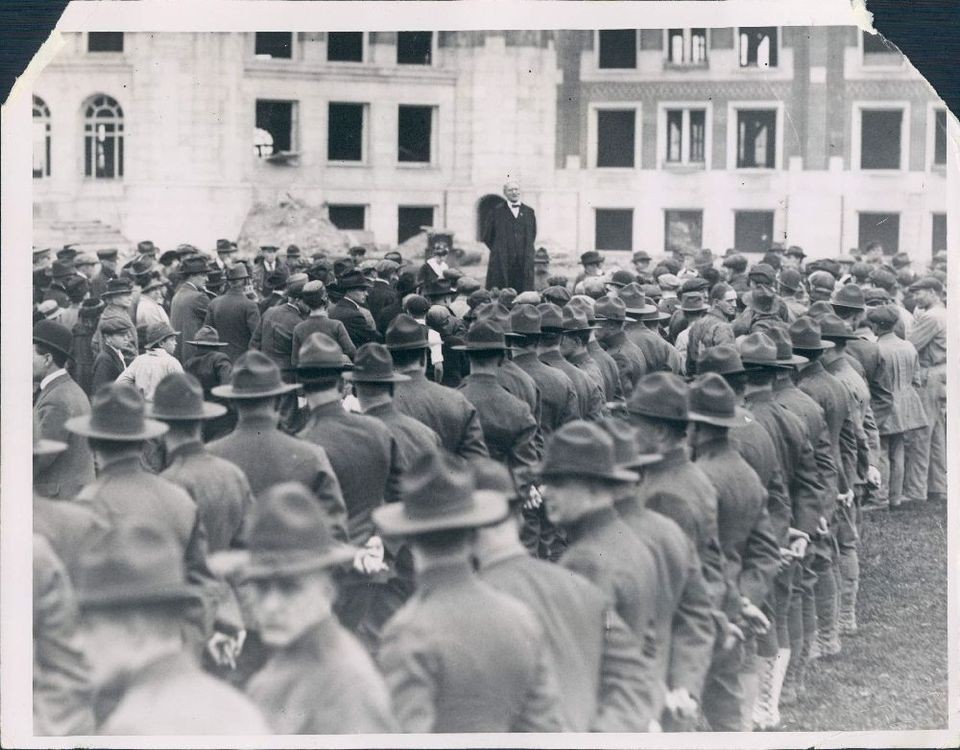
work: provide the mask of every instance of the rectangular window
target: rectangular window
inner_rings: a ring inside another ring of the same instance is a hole
[[[431,162],[431,149],[433,108],[428,106],[416,106],[400,105],[398,115],[398,161],[402,162],[425,163]]]
[[[634,167],[635,161],[635,131],[636,111],[632,110],[597,110],[597,167],[601,168],[610,167]]]
[[[633,209],[595,209],[595,249],[600,250],[629,251],[633,249]]]
[[[88,52],[123,52],[124,48],[124,32],[88,32]]]
[[[707,34],[705,28],[686,28],[668,29],[667,61],[675,65],[704,65],[707,60]]]
[[[432,227],[434,222],[434,206],[398,206],[398,244],[420,233],[424,227]]]
[[[328,149],[327,158],[331,161],[363,161],[363,151],[364,104],[354,103],[336,103],[330,102],[328,108]]]
[[[363,32],[327,32],[327,60],[339,62],[363,62]]]
[[[863,252],[871,242],[879,242],[882,246],[884,255],[889,256],[899,251],[899,213],[874,213],[860,212],[859,217],[859,226],[858,247]]]
[[[706,124],[706,111],[702,109],[667,109],[666,114],[666,122],[667,132],[665,161],[670,164],[703,164],[705,160]]]
[[[405,65],[430,65],[432,61],[432,32],[426,31],[402,31],[397,33],[397,63]]]
[[[947,130],[946,109],[937,109],[934,113],[934,142],[933,165],[942,166],[946,164],[947,144]]]
[[[737,110],[737,168],[776,168],[776,110],[745,110]]]
[[[770,211],[735,211],[735,231],[734,246],[737,252],[744,253],[766,253],[770,248],[773,242],[773,231],[774,213]]]
[[[934,255],[938,252],[947,248],[947,217],[946,213],[934,213],[932,216],[932,245],[931,250]]]
[[[665,210],[665,250],[668,254],[686,249],[699,250],[702,246],[703,212],[699,210]]]
[[[258,155],[264,157],[283,152],[291,152],[295,150],[294,144],[295,138],[294,130],[296,102],[290,101],[266,100],[256,100],[256,127],[258,131],[255,143]],[[270,138],[264,137],[264,133],[268,134]]]
[[[598,31],[599,48],[598,63],[600,69],[634,69],[637,65],[637,32],[633,29],[613,29]]]
[[[41,178],[50,176],[50,123],[47,119],[40,120],[34,119],[32,123],[32,160],[33,164],[32,172],[33,178]]]
[[[330,204],[328,207],[328,213],[330,221],[340,230],[363,230],[365,227],[365,205],[360,205],[342,204],[336,205]]]
[[[890,109],[888,110],[861,110],[860,169],[901,169],[901,127],[903,116],[903,109]]]
[[[901,54],[898,49],[879,34],[872,34],[862,30],[863,62],[864,66],[875,65],[885,66],[898,65],[901,61]]]
[[[739,27],[739,67],[762,68],[778,67],[778,27]]]
[[[292,40],[293,36],[292,32],[256,32],[255,37],[255,56],[262,57],[280,59],[290,59],[292,56]]]

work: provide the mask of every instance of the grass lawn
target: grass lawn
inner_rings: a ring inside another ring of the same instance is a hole
[[[875,511],[864,515],[861,531],[861,582],[858,608],[859,634],[843,639],[843,652],[834,662],[814,661],[807,676],[808,694],[803,702],[782,710],[782,729],[796,731],[946,729],[947,715],[947,513],[945,503],[924,503],[897,512]]]

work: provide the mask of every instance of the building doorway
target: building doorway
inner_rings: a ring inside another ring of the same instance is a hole
[[[477,241],[482,241],[483,230],[493,210],[506,201],[503,197],[495,194],[488,194],[480,199],[477,206],[477,220],[476,237]]]

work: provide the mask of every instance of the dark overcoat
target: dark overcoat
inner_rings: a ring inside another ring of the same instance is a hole
[[[534,290],[534,245],[537,233],[536,215],[533,209],[525,204],[521,204],[517,218],[514,217],[508,205],[504,202],[491,211],[481,231],[482,240],[490,250],[485,287],[489,289],[510,287],[519,292]]]
[[[205,292],[196,288],[192,283],[186,282],[178,289],[171,302],[170,317],[170,325],[179,333],[175,355],[181,362],[195,355],[196,347],[183,342],[190,340],[194,340],[196,332],[205,322],[210,299]]]
[[[65,373],[51,380],[41,391],[33,407],[34,417],[38,423],[38,437],[67,443],[67,449],[57,454],[34,457],[34,490],[40,494],[54,498],[70,498],[77,494],[84,485],[94,479],[94,459],[86,438],[67,430],[65,424],[68,419],[89,414],[90,408],[88,397],[69,374]]]
[[[223,351],[234,361],[249,348],[250,340],[260,321],[260,311],[257,303],[247,297],[241,289],[230,288],[225,294],[211,301],[207,309],[205,323],[217,330],[220,341],[228,344]]]

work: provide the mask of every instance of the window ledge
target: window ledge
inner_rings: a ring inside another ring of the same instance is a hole
[[[364,168],[368,168],[371,166],[368,162],[362,161],[348,161],[330,160],[328,159],[324,164],[328,167]]]
[[[300,165],[300,154],[297,152],[282,151],[277,153],[262,157],[258,157],[258,160],[276,166],[291,166],[296,167]]]
[[[399,169],[428,170],[437,169],[439,165],[433,162],[401,162],[399,161],[394,164]]]
[[[763,67],[754,65],[748,66],[743,66],[737,65],[735,69],[741,72],[752,73],[759,73],[778,72],[781,68],[778,66],[763,66]]]
[[[946,163],[935,163],[930,165],[930,171],[937,174],[946,175]]]
[[[891,178],[902,177],[908,170],[901,168],[865,168],[860,167],[851,171],[859,172],[865,174]]]
[[[706,162],[679,163],[673,162],[661,162],[660,169],[664,171],[679,174],[691,174],[706,171]]]
[[[617,173],[624,174],[632,173],[638,171],[638,167],[634,166],[628,167],[613,167],[599,166],[595,165],[592,169],[598,172],[617,174]]]
[[[704,71],[709,69],[709,62],[707,61],[700,62],[678,63],[665,60],[663,64],[663,69],[666,71]]]
[[[734,171],[739,175],[769,175],[778,171],[777,167],[734,167]]]

